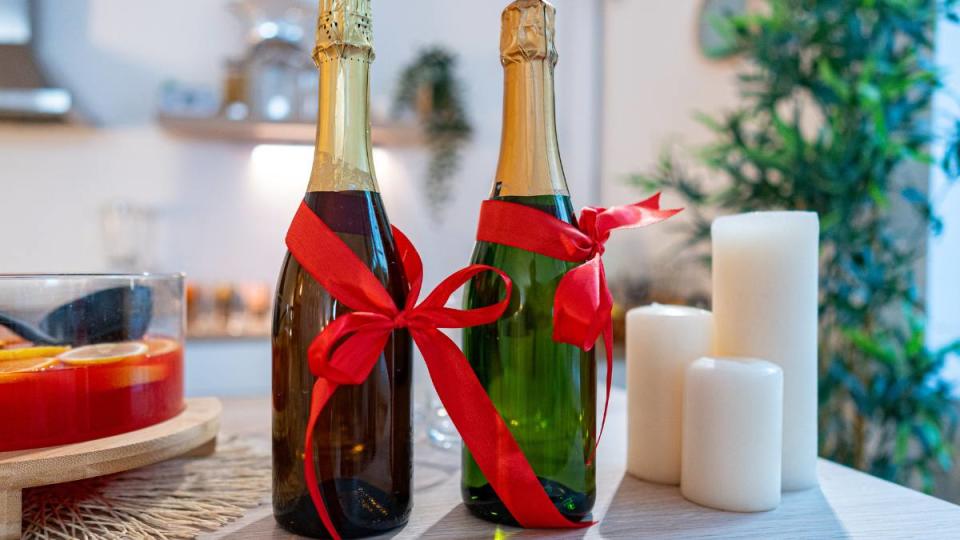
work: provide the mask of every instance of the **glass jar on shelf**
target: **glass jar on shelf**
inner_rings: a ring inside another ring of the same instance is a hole
[[[312,62],[309,49],[312,41],[310,31],[316,6],[305,0],[237,0],[230,5],[248,27],[248,50],[242,63],[245,75],[248,111],[250,118],[268,121],[313,121],[316,117],[315,99],[318,83],[318,74]]]

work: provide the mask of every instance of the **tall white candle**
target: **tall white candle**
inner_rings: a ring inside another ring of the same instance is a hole
[[[784,400],[782,480],[784,490],[806,489],[816,485],[817,437],[817,339],[819,225],[816,213],[796,212],[761,212],[721,218],[713,223],[713,307],[715,319],[715,351],[716,355],[763,358],[780,365],[784,374]]]
[[[702,358],[693,363],[686,372],[684,397],[682,469],[681,492],[687,499],[704,506],[728,511],[753,512],[772,510],[779,505],[781,494],[781,466],[783,383],[783,371],[774,364],[760,360]]]
[[[651,482],[676,485],[680,483],[683,387],[686,368],[699,358],[710,354],[713,320],[710,312],[689,307],[656,305],[635,308],[628,312],[626,322],[626,363],[628,406],[628,442],[627,469],[630,474]]]

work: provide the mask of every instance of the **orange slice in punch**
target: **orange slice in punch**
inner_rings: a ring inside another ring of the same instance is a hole
[[[158,357],[175,351],[181,346],[178,342],[169,338],[153,337],[149,337],[142,340],[144,344],[148,346],[148,355],[152,357]]]
[[[52,346],[48,347],[28,347],[0,350],[0,365],[10,361],[36,359],[53,357],[69,351],[69,347],[59,347]]]
[[[42,371],[56,364],[57,360],[53,358],[35,357],[31,358],[16,359],[0,361],[0,374],[22,373]]]
[[[118,363],[117,367],[110,366],[101,373],[90,379],[91,389],[96,391],[126,388],[158,382],[169,377],[169,369],[164,365],[144,365],[132,364],[128,367]]]
[[[90,345],[76,348],[59,355],[58,359],[66,364],[77,366],[107,364],[125,361],[142,360],[148,352],[148,346],[139,342],[126,342],[124,343],[113,343]]]

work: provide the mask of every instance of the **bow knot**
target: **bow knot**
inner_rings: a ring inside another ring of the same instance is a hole
[[[411,311],[403,310],[393,319],[392,324],[393,322],[392,328],[394,330],[406,328],[411,326]]]
[[[605,253],[606,249],[605,240],[594,239],[593,245],[588,256],[588,259],[592,259],[596,257],[602,257]]]

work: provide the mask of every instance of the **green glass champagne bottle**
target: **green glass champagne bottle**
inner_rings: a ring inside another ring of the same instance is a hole
[[[587,463],[593,450],[596,427],[596,367],[594,353],[553,340],[553,299],[559,280],[576,265],[508,246],[479,242],[472,262],[501,268],[513,279],[514,287],[509,309],[497,323],[464,330],[464,353],[557,509],[571,520],[581,520],[591,511],[595,498],[595,464]],[[504,121],[500,157],[491,198],[528,205],[569,223],[576,223],[560,158],[555,122],[554,71],[557,55],[554,43],[555,9],[544,0],[518,0],[506,7],[502,17],[501,58],[505,72]],[[462,496],[469,511],[482,518],[504,524],[516,524],[476,464],[466,447],[463,451]],[[469,283],[464,300],[468,308],[487,306],[503,296],[502,283],[485,273]]]

